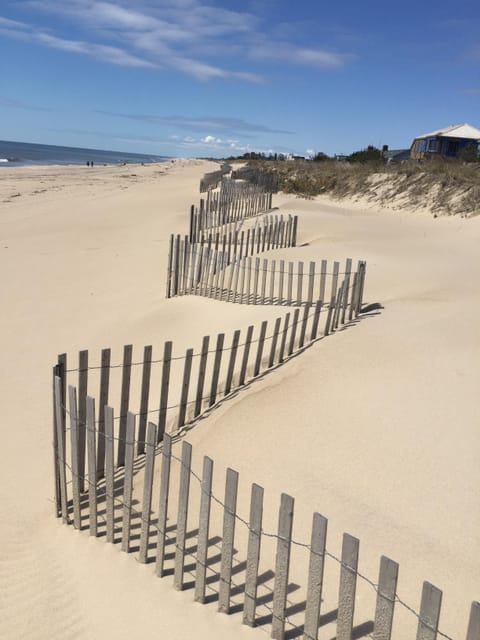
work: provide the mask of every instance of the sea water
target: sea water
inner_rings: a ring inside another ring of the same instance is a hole
[[[167,160],[165,156],[93,149],[67,147],[0,140],[0,167],[6,167],[36,165],[77,165],[90,163],[99,164],[147,163],[160,162]]]

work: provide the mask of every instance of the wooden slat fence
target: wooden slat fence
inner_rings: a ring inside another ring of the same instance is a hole
[[[311,261],[306,265],[301,261],[295,262],[254,257],[258,248],[274,249],[283,243],[290,247],[295,226],[289,220],[282,229],[289,231],[283,234],[270,232],[272,227],[261,228],[258,236],[253,238],[224,236],[221,243],[217,235],[215,243],[192,244],[187,237],[171,236],[166,289],[167,297],[186,295],[197,295],[240,304],[300,306],[322,300],[322,304],[329,304],[337,295],[339,289],[339,277],[344,278],[340,314],[342,323],[357,316],[362,305],[366,268],[365,261],[358,261],[354,270],[352,260],[348,258],[341,270],[338,260],[330,264],[325,260]],[[223,247],[216,251],[215,246]]]
[[[275,193],[278,191],[279,183],[278,175],[272,172],[263,170],[256,167],[247,166],[232,170],[231,175],[232,179],[239,179],[247,181],[253,184],[259,185],[263,187],[268,191]]]
[[[206,199],[201,199],[198,207],[192,206],[191,210],[190,229],[191,235],[195,232],[196,236],[203,230],[254,217],[272,209],[272,193],[264,190],[261,186],[238,182],[223,178],[219,191],[209,190]]]
[[[212,189],[216,189],[223,176],[231,172],[232,168],[229,164],[222,164],[219,170],[212,172],[206,173],[202,178],[200,182],[200,191],[201,193],[210,191]]]
[[[249,520],[237,514],[237,495],[241,487],[239,475],[234,469],[227,469],[223,499],[212,494],[213,462],[206,455],[203,459],[203,470],[200,475],[192,467],[192,446],[184,440],[180,456],[174,455],[172,435],[164,434],[161,448],[157,447],[157,425],[148,421],[144,454],[139,464],[133,464],[138,425],[136,414],[128,412],[125,445],[125,467],[114,475],[113,443],[119,440],[114,434],[114,408],[104,406],[106,449],[106,478],[100,481],[94,443],[98,435],[98,423],[95,419],[95,399],[88,395],[86,399],[87,413],[88,473],[80,475],[75,465],[75,450],[68,445],[65,411],[70,415],[70,443],[77,443],[79,435],[77,388],[69,385],[69,407],[65,408],[63,395],[64,377],[54,375],[54,401],[56,434],[55,464],[60,482],[60,515],[65,523],[73,523],[75,528],[88,530],[90,536],[101,537],[108,543],[120,543],[122,551],[136,553],[140,562],[155,562],[155,573],[161,577],[173,573],[173,587],[179,590],[192,588],[197,602],[207,603],[206,587],[217,595],[219,612],[230,613],[243,610],[243,623],[250,626],[271,624],[271,638],[279,640],[301,636],[306,640],[317,640],[321,621],[323,594],[338,589],[336,613],[336,640],[348,640],[368,634],[375,640],[390,640],[395,630],[395,610],[402,606],[408,610],[417,629],[417,640],[435,640],[439,634],[442,592],[426,580],[423,584],[418,613],[397,597],[398,564],[388,557],[381,557],[377,583],[369,579],[358,571],[360,541],[348,533],[344,534],[340,559],[329,551],[327,546],[327,519],[319,513],[314,513],[310,543],[296,541],[292,536],[294,517],[294,498],[286,494],[281,494],[277,533],[265,531],[262,527],[264,489],[256,484],[252,484]],[[294,605],[300,613],[293,619],[287,596],[291,589],[290,568],[298,556],[292,554],[293,547],[296,554],[308,554],[308,568],[304,578],[305,601]],[[272,545],[276,545],[271,604],[258,596],[258,586],[266,581],[258,572],[265,548]],[[358,580],[365,580],[376,591],[375,604],[367,614],[365,604],[357,611],[356,589]],[[480,603],[472,602],[466,640],[480,640]],[[334,561],[339,566],[338,586],[327,584],[324,579],[325,563]],[[220,518],[212,517],[212,503],[224,513]],[[246,549],[245,559],[236,558],[237,548]],[[78,489],[80,481],[85,483],[88,492],[82,495]],[[194,487],[200,491],[200,499],[192,499]],[[189,522],[197,522],[197,527],[189,530]],[[154,474],[155,465],[160,465],[160,474]],[[116,527],[116,519],[121,516],[121,527]],[[355,617],[364,621],[354,627]],[[244,576],[244,586],[236,582]],[[193,582],[186,583],[187,576],[193,578]],[[213,568],[218,560],[220,569]]]

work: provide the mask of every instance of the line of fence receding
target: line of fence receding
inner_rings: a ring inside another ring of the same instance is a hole
[[[201,199],[199,207],[191,206],[190,219],[190,236],[193,241],[198,241],[196,239],[202,231],[242,220],[256,216],[272,209],[272,193],[268,191],[262,186],[238,182],[230,179],[222,178],[220,191],[209,190],[206,199]]]
[[[201,193],[209,191],[216,188],[221,180],[223,176],[231,172],[232,167],[227,164],[222,164],[220,169],[213,172],[206,173],[202,178],[200,182],[200,191]]]

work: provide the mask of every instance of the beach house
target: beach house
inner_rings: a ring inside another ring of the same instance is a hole
[[[445,157],[457,157],[459,151],[470,145],[476,145],[478,149],[480,142],[480,130],[468,124],[459,124],[418,136],[413,141],[410,151],[410,158],[417,159],[436,157],[440,156]]]

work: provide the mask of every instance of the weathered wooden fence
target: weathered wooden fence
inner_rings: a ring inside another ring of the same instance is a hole
[[[173,574],[173,587],[178,590],[193,588],[196,602],[205,603],[218,600],[218,612],[229,613],[243,610],[243,623],[250,626],[271,624],[271,638],[279,640],[301,636],[306,640],[317,640],[321,620],[322,596],[328,585],[324,584],[325,563],[332,560],[339,565],[338,604],[333,618],[336,622],[336,640],[351,640],[368,634],[375,640],[390,640],[394,626],[394,614],[397,607],[404,607],[418,617],[416,640],[435,640],[439,632],[442,592],[428,581],[423,583],[418,613],[397,597],[398,563],[385,556],[381,557],[377,583],[359,573],[359,539],[344,533],[340,558],[327,550],[327,518],[314,512],[310,543],[293,540],[294,499],[287,494],[281,494],[277,532],[268,533],[262,526],[264,491],[258,484],[252,484],[248,520],[237,513],[239,473],[227,468],[223,500],[212,493],[213,461],[205,455],[201,474],[192,468],[192,446],[184,440],[180,456],[173,455],[171,434],[162,433],[162,446],[158,448],[159,428],[155,423],[138,421],[135,413],[126,411],[124,432],[115,430],[116,418],[113,407],[101,404],[101,397],[86,396],[83,411],[77,387],[69,384],[67,393],[61,365],[57,365],[54,378],[54,404],[56,445],[54,462],[58,481],[56,509],[63,522],[88,531],[91,536],[102,537],[108,543],[120,543],[122,551],[136,554],[140,563],[154,562],[156,574],[161,577]],[[292,547],[309,555],[308,570],[305,576],[305,602],[291,606],[286,595],[299,586],[289,583]],[[370,618],[354,628],[357,581],[366,580],[376,591],[376,601]],[[263,547],[273,541],[276,546],[274,573],[266,572],[273,585],[266,599],[258,593],[266,578],[259,570]],[[466,640],[480,640],[480,603],[472,602]],[[86,437],[87,468],[79,464],[79,444]],[[303,623],[291,622],[290,611],[304,611]],[[221,508],[222,518],[212,518],[212,506]],[[237,546],[246,550],[242,561],[235,557]],[[102,423],[97,416],[97,407],[102,413]],[[244,584],[235,583],[240,576]],[[154,474],[159,463],[160,473]],[[197,484],[197,496],[192,493]],[[206,595],[209,589],[215,597]]]
[[[201,193],[209,191],[216,188],[221,180],[223,176],[231,172],[232,167],[227,164],[222,164],[219,170],[213,172],[207,173],[203,176],[200,182],[200,191]]]
[[[267,190],[273,193],[278,192],[279,182],[278,176],[274,173],[260,169],[261,168],[248,166],[246,166],[233,170],[231,174],[232,179],[240,179],[249,182],[253,184],[260,185]]]
[[[261,186],[239,182],[223,177],[219,191],[209,190],[206,199],[201,199],[199,207],[191,206],[190,223],[190,234],[199,234],[201,231],[253,217],[272,208],[272,193],[267,191]]]
[[[241,240],[230,235],[227,242],[225,235],[220,250],[213,248],[219,245],[218,237],[214,246],[191,244],[187,237],[171,236],[167,276],[167,298],[182,295],[198,295],[236,303],[299,306],[321,300],[323,304],[328,304],[336,298],[340,280],[343,279],[342,300],[344,319],[348,309],[349,320],[359,311],[362,302],[366,270],[366,263],[359,260],[354,270],[350,257],[346,260],[342,271],[337,260],[330,265],[326,260],[308,263],[307,268],[303,261],[270,260],[258,257],[253,258],[251,252],[262,250],[262,244],[267,249],[277,248],[277,236],[259,233],[251,243],[248,233],[245,239],[242,232]],[[291,235],[286,235],[288,246],[292,240]],[[269,239],[265,246],[265,236]]]

